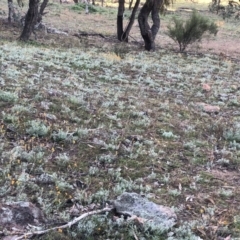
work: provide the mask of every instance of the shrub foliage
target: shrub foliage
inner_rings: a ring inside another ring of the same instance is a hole
[[[213,22],[211,22],[207,17],[201,16],[195,9],[189,19],[185,21],[181,19],[179,19],[175,17],[173,19],[173,25],[169,25],[168,28],[167,35],[179,44],[180,52],[183,52],[189,44],[191,44],[197,41],[201,41],[202,38],[204,33],[208,32],[212,34],[216,35],[218,30],[217,25]]]

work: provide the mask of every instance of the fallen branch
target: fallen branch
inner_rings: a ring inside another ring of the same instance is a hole
[[[104,35],[96,33],[92,33],[83,32],[74,34],[72,35],[75,36],[79,38],[82,36],[100,36],[102,38],[106,38]]]
[[[89,216],[98,214],[106,212],[109,212],[113,210],[113,207],[107,207],[105,208],[85,213],[69,222],[68,223],[61,226],[59,226],[51,228],[44,230],[38,231],[34,231],[26,233],[16,238],[14,238],[14,240],[18,240],[25,239],[31,237],[35,235],[39,235],[44,234],[50,231],[55,230],[64,229],[70,227],[78,222],[83,219]]]
[[[169,13],[182,12],[191,12],[195,10],[196,10],[195,8],[180,7],[174,10],[169,10],[169,9],[165,12]],[[197,12],[209,12],[209,10],[205,10],[197,9],[197,10]]]

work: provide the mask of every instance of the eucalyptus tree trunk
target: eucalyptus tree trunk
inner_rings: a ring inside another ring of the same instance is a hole
[[[145,49],[149,51],[151,50],[155,50],[155,39],[160,27],[160,23],[159,12],[161,7],[163,3],[163,0],[147,0],[140,11],[138,18],[139,25],[142,37],[144,39],[145,45]],[[150,28],[150,26],[148,22],[148,18],[150,13],[152,18],[153,24]]]
[[[37,21],[39,24],[42,20],[43,15],[45,15],[44,11],[47,6],[47,5],[49,1],[50,0],[43,0],[43,2],[41,3],[38,15],[38,20]]]
[[[14,10],[13,1],[12,0],[8,0],[8,22],[11,23],[13,18]]]
[[[118,12],[117,19],[117,36],[119,41],[122,41],[123,33],[123,22],[125,7],[125,0],[119,0]]]
[[[134,0],[129,0],[129,10],[133,9],[132,8],[132,5]]]
[[[140,0],[137,0],[132,11],[130,19],[128,24],[124,31],[123,26],[123,19],[125,8],[124,4],[124,0],[119,0],[118,16],[117,23],[117,28],[118,40],[121,41],[128,42],[128,38],[129,34],[134,22],[136,13],[139,5],[140,4]]]
[[[39,14],[38,13],[39,1],[41,0],[29,0],[29,8],[25,18],[25,24],[23,30],[19,39],[22,41],[28,41],[34,29],[35,24],[37,23]]]
[[[131,29],[134,23],[136,13],[138,9],[139,3],[140,5],[140,0],[136,0],[136,2],[132,11],[132,13],[128,24],[125,30],[122,35],[122,41],[124,41],[128,42],[128,37]]]
[[[14,18],[14,14],[15,16],[16,17],[14,9],[13,0],[8,0],[8,22],[11,23],[13,19],[14,20],[17,20],[15,19]],[[17,0],[18,4],[18,6],[22,8],[24,5],[22,0]]]

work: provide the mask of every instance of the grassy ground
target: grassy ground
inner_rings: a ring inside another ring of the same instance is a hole
[[[30,44],[21,44],[14,41],[20,30],[15,26],[8,26],[2,21],[0,44],[0,115],[0,151],[1,159],[0,192],[1,202],[30,201],[39,205],[49,219],[53,219],[57,222],[69,221],[74,205],[87,207],[93,203],[98,207],[125,191],[132,191],[144,194],[154,202],[173,207],[178,215],[179,225],[172,230],[172,234],[158,233],[157,239],[196,239],[220,239],[231,235],[234,240],[240,236],[240,220],[239,209],[240,193],[238,185],[240,181],[239,171],[240,161],[240,101],[239,88],[240,68],[239,64],[222,55],[210,54],[180,54],[168,48],[159,49],[153,53],[145,52],[137,45],[125,45],[93,38],[80,40],[76,38],[44,34]],[[71,5],[60,6],[54,3],[48,16],[52,25],[64,29],[62,18],[70,20],[68,32],[76,32],[80,29],[86,31],[93,31],[102,27],[106,36],[111,36],[115,27],[115,16],[111,14],[95,15],[96,17],[83,16],[90,21],[84,24],[72,17]],[[91,224],[85,222],[85,229],[81,224],[65,233],[65,239],[76,239],[80,237],[92,239],[127,239],[126,231],[133,229],[140,239],[155,239],[151,232],[129,226],[123,230],[118,226],[110,229],[106,219],[94,219]],[[63,238],[63,232],[54,235],[43,236],[42,239],[52,239]],[[217,107],[215,111],[209,113],[204,104]],[[204,84],[208,84],[212,90],[206,89]],[[129,234],[129,239],[135,239],[134,235]]]

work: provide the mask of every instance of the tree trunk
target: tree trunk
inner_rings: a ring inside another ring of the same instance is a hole
[[[119,41],[122,41],[123,31],[123,19],[125,8],[125,0],[119,0],[118,12],[117,21],[117,36]]]
[[[145,43],[145,49],[149,51],[151,50],[155,50],[155,43],[154,41],[158,31],[160,27],[160,21],[159,14],[160,8],[163,2],[163,0],[147,0],[145,4],[143,6],[139,14],[138,19],[140,30]],[[148,23],[148,17],[150,13],[150,11],[152,16],[153,24],[151,28],[150,27]]]
[[[14,12],[13,1],[12,0],[8,0],[8,22],[11,23],[12,21],[13,16]]]
[[[47,6],[47,5],[49,1],[50,0],[43,0],[43,2],[41,3],[38,15],[38,18],[37,23],[40,23],[42,20],[43,15],[45,14],[44,11]]]
[[[129,10],[133,9],[132,8],[132,5],[134,0],[130,0],[129,3]]]
[[[24,5],[23,1],[21,0],[17,0],[18,4],[18,6],[22,8]]]
[[[131,29],[134,23],[136,13],[138,9],[139,3],[140,5],[140,0],[137,0],[134,6],[130,19],[129,23],[122,35],[122,41],[124,41],[128,42],[128,37]]]
[[[27,14],[26,13],[25,24],[23,30],[19,39],[22,41],[26,41],[29,40],[30,36],[34,29],[35,24],[37,23],[38,17],[38,12],[39,0],[29,0],[29,8]]]
[[[153,35],[153,40],[155,40],[155,39],[160,27],[160,16],[159,18],[160,9],[163,3],[163,0],[155,0],[154,3],[153,8],[151,14],[152,19],[153,23],[152,28],[151,26],[152,37]]]

